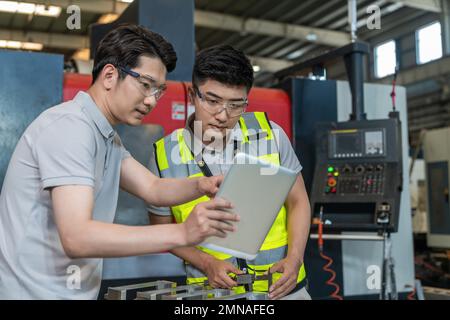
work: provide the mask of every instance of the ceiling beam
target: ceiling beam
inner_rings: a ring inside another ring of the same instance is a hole
[[[239,16],[229,15],[214,12],[199,10],[195,10],[194,22],[196,26],[201,27],[232,31],[245,34],[247,33],[280,37],[304,41],[338,47],[346,45],[350,42],[350,35],[344,32],[285,23],[259,19],[247,18],[243,18]],[[27,0],[27,2],[41,4],[50,4],[59,6],[66,8],[70,5],[77,5],[81,8],[81,13],[88,12],[100,14],[109,13],[116,13],[121,14],[129,4],[110,0],[98,0],[94,1],[88,0]]]
[[[417,66],[413,68],[406,70],[401,70],[397,77],[397,84],[402,85],[407,85],[430,79],[450,75],[450,57],[444,57],[444,58],[422,65]],[[380,83],[390,84],[392,81],[392,76],[391,76],[374,81]]]
[[[275,72],[289,67],[293,65],[293,62],[287,60],[268,58],[253,56],[249,56],[250,62],[251,60],[252,65],[256,65],[260,67],[262,71],[273,72]]]
[[[435,12],[439,13],[442,12],[441,1],[442,0],[390,0],[388,1],[400,3],[406,6],[427,11]]]
[[[293,24],[282,23],[273,21],[249,18],[244,18],[237,16],[199,10],[195,10],[195,25],[201,27],[218,29],[232,31],[247,34],[249,33],[262,35],[273,36],[322,44],[338,47],[350,43],[350,35],[344,32],[310,27]]]
[[[89,37],[85,36],[65,34],[51,33],[28,31],[12,30],[0,29],[0,40],[7,40],[40,43],[49,48],[53,48],[74,50],[78,50],[88,48],[90,44]],[[293,63],[287,60],[266,58],[255,56],[250,56],[249,58],[253,65],[258,65],[262,71],[274,72],[291,66]]]

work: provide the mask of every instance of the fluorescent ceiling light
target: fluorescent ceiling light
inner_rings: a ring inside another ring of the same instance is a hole
[[[15,49],[20,49],[22,44],[20,43],[22,42],[16,41],[7,41],[6,44],[6,48]]]
[[[21,2],[17,4],[17,12],[25,14],[33,14],[35,10],[36,6],[35,4],[31,3],[25,3]]]
[[[62,11],[61,7],[49,5],[49,6],[24,2],[8,1],[0,1],[0,11],[5,12],[23,14],[33,14],[43,16],[54,17],[58,17]]]
[[[0,1],[0,11],[7,12],[16,12],[18,8],[18,2],[8,1]]]
[[[62,7],[54,6],[36,5],[36,8],[34,14],[44,16],[54,17],[58,17],[60,14],[62,9],[60,8]]]
[[[44,47],[43,44],[39,43],[36,43],[26,42],[22,44],[22,48],[20,49],[26,50],[41,51],[43,48]]]
[[[40,51],[44,48],[43,44],[39,43],[26,42],[16,41],[4,40],[0,40],[0,48],[23,50],[27,50]]]
[[[99,18],[98,23],[105,24],[110,23],[118,19],[119,15],[114,13],[108,13],[103,15]]]

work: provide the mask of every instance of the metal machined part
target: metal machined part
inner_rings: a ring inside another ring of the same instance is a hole
[[[269,300],[268,295],[267,293],[259,292],[250,292],[249,291],[247,300]]]
[[[162,300],[208,300],[210,295],[212,295],[214,299],[215,298],[220,298],[221,297],[230,295],[232,292],[232,290],[224,289],[213,289],[209,290],[201,290],[190,293],[186,293],[171,295],[167,295],[161,296]]]
[[[236,283],[239,285],[252,284],[255,280],[255,276],[252,274],[244,274],[240,275],[236,275]]]
[[[185,286],[180,286],[172,288],[168,288],[156,290],[140,292],[137,293],[137,299],[140,300],[160,300],[164,299],[162,297],[166,295],[174,295],[182,293],[194,293],[197,291],[204,290],[203,286],[197,285],[183,285]]]
[[[130,285],[115,287],[110,287],[104,297],[107,300],[121,300],[134,299],[137,295],[131,293],[141,291],[156,290],[167,289],[176,287],[176,283],[174,282],[162,280],[157,281],[149,282],[145,283]],[[134,295],[134,297],[130,297],[130,295]]]
[[[218,297],[210,298],[207,300],[269,300],[268,297],[267,293],[259,292],[245,292],[247,293],[236,294],[232,294],[224,296]]]
[[[207,297],[206,296],[203,292],[204,291],[197,291],[199,292],[191,293],[186,293],[170,295],[165,295],[161,296],[161,300],[203,300]]]

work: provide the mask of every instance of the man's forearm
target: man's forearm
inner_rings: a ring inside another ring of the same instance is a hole
[[[193,265],[193,266],[202,271],[206,271],[206,265],[211,258],[213,258],[212,256],[198,249],[194,246],[190,246],[188,247],[183,247],[177,248],[170,250],[171,253]],[[173,224],[172,217],[165,215],[160,215],[149,212],[149,220],[152,225],[156,225]]]
[[[183,203],[188,202],[201,196],[206,191],[201,188],[200,182],[209,181],[207,178],[173,179],[162,179],[156,176],[134,159],[130,157],[122,161],[120,181],[120,185],[122,189],[142,199],[148,203],[161,207],[177,205]],[[208,186],[208,183],[203,183],[202,186]]]
[[[157,179],[149,190],[147,202],[160,207],[167,207],[191,201],[202,196],[203,195],[199,189],[199,178],[177,179],[168,178],[166,179]]]
[[[160,252],[169,250],[186,244],[183,226],[175,224],[152,226],[129,226],[114,224],[110,224],[97,221],[89,221],[81,226],[77,226],[63,244],[67,254],[73,258],[115,257],[133,256]]]
[[[303,263],[305,249],[309,234],[310,224],[310,206],[308,201],[299,201],[293,206],[288,210],[288,252],[287,256]]]

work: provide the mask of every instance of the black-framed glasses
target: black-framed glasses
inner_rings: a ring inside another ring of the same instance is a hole
[[[117,67],[122,71],[137,80],[138,84],[138,88],[145,97],[149,97],[154,96],[156,100],[159,100],[165,92],[167,88],[165,85],[158,86],[155,80],[148,76],[144,76],[139,73],[128,68],[122,67]]]
[[[244,113],[246,108],[248,105],[248,98],[244,98],[243,100],[235,101],[229,101],[218,98],[209,97],[201,92],[196,86],[193,89],[195,93],[204,104],[204,110],[211,114],[215,115],[225,110],[229,117],[236,117],[240,116]]]

